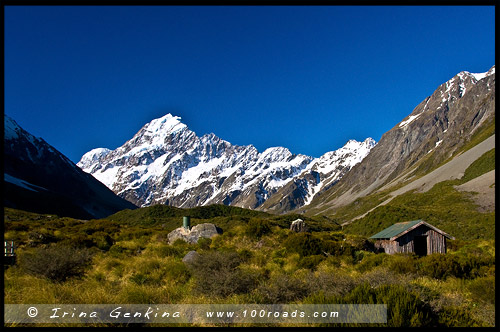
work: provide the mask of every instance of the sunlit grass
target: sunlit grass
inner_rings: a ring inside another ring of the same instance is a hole
[[[402,288],[416,296],[418,305],[428,304],[437,318],[447,309],[447,324],[461,326],[464,322],[456,317],[465,313],[470,314],[476,325],[492,326],[494,322],[494,311],[495,241],[485,239],[470,241],[458,240],[452,243],[447,257],[455,257],[460,266],[475,260],[474,270],[466,276],[460,277],[452,274],[442,278],[434,278],[428,275],[422,264],[430,264],[428,260],[414,256],[377,254],[363,249],[367,237],[334,231],[316,232],[311,233],[310,242],[286,242],[293,234],[289,229],[274,225],[270,232],[256,237],[248,234],[245,225],[238,224],[225,230],[223,234],[199,244],[188,244],[182,241],[174,244],[167,243],[164,231],[152,231],[145,226],[131,226],[112,233],[113,243],[109,250],[96,250],[91,263],[82,274],[60,282],[29,274],[19,266],[15,265],[5,270],[5,303],[102,304],[136,303],[143,304],[234,304],[279,302],[320,303],[349,297],[356,288],[367,284],[373,291],[390,285],[397,296]],[[234,280],[223,275],[245,281],[249,276],[254,283],[249,283],[245,292],[237,292],[222,296],[200,288],[200,275],[181,259],[193,249],[208,260],[232,255],[238,258],[238,265],[234,271],[224,269],[214,270],[214,282]],[[18,253],[35,252],[41,248],[56,245],[60,241],[76,236],[83,226],[88,228],[95,226],[65,220],[59,229],[29,223],[28,229],[15,225],[20,230],[8,229],[6,234],[22,239]],[[22,240],[32,231],[43,232],[58,234],[52,243],[37,243],[32,247]],[[351,248],[340,254],[308,253],[309,247],[297,251],[290,243],[303,246],[314,245],[326,246],[321,250],[337,250],[341,247]],[[87,241],[95,234],[90,230]],[[207,255],[218,251],[220,256]],[[96,222],[95,227],[106,227]]]

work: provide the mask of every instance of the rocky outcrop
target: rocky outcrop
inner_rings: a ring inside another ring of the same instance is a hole
[[[210,223],[205,223],[194,226],[190,230],[183,227],[178,228],[174,230],[168,234],[168,240],[169,244],[174,243],[178,239],[183,240],[191,244],[197,243],[200,238],[212,238],[212,237],[223,233],[222,229]]]
[[[297,219],[291,223],[290,230],[296,232],[307,232],[309,229],[306,224],[302,219]]]

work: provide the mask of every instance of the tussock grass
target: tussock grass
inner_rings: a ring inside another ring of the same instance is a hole
[[[21,263],[5,269],[5,303],[61,303],[113,304],[126,303],[155,304],[177,304],[314,303],[365,303],[370,298],[392,304],[389,326],[427,326],[429,321],[436,326],[493,326],[494,320],[495,241],[486,239],[476,240],[458,239],[450,243],[450,250],[446,257],[420,258],[415,256],[376,254],[370,251],[367,237],[359,233],[344,233],[337,229],[313,230],[307,235],[298,235],[288,229],[288,221],[296,216],[279,218],[272,216],[265,222],[253,222],[250,227],[271,226],[256,236],[248,233],[250,216],[246,221],[239,219],[225,229],[223,234],[197,244],[188,244],[182,241],[170,245],[164,240],[168,231],[155,225],[131,225],[116,228],[115,224],[106,225],[101,222],[85,223],[68,219],[27,216],[27,222],[23,224],[21,212],[16,212],[11,220],[6,220],[6,232],[20,241],[19,254],[35,252],[76,239],[77,234],[84,233],[85,237],[78,248],[92,250],[94,254],[90,265],[83,267],[82,274],[59,281],[28,273]],[[54,235],[49,243],[29,242],[30,232]],[[196,264],[186,264],[181,259],[193,249],[203,258]],[[109,248],[100,245],[91,238],[103,232],[113,240]],[[432,264],[443,269],[442,274],[434,273],[437,268],[429,269]],[[300,324],[286,324],[293,327]]]

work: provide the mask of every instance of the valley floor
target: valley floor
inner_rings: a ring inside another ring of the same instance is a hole
[[[148,217],[144,214],[142,218],[118,222],[112,218],[86,221],[27,213],[5,208],[5,238],[14,240],[17,245],[17,263],[4,271],[6,304],[118,304],[137,303],[160,304],[262,304],[285,303],[312,304],[345,303],[387,303],[388,324],[373,324],[367,326],[417,326],[422,327],[495,326],[495,240],[456,240],[449,243],[449,252],[444,255],[436,254],[424,257],[380,254],[371,251],[372,245],[364,236],[345,234],[333,225],[321,229],[316,221],[307,219],[312,231],[305,233],[290,232],[289,225],[296,216],[224,215],[192,219],[193,224],[211,222],[223,228],[224,233],[210,239],[203,239],[194,245],[180,240],[168,245],[167,234],[179,225],[181,219],[167,216],[164,208],[144,210],[156,212]],[[182,261],[191,250],[198,254],[192,261]],[[332,323],[327,326],[365,326]]]

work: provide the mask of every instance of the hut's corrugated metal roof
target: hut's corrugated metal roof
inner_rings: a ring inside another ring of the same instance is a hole
[[[385,238],[389,239],[400,234],[401,233],[414,226],[423,221],[421,220],[413,220],[415,221],[411,221],[396,223],[389,227],[370,237],[370,238],[377,239],[385,239]]]

